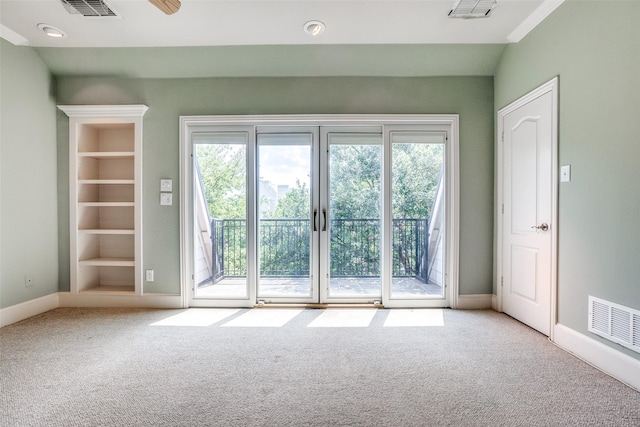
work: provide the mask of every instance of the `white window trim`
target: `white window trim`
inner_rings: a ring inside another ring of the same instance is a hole
[[[191,133],[214,129],[218,130],[223,126],[250,126],[255,127],[263,125],[280,126],[382,126],[385,138],[389,137],[389,131],[384,127],[401,127],[415,125],[423,126],[428,125],[437,130],[441,129],[447,132],[448,140],[445,146],[446,154],[445,179],[447,183],[446,200],[446,219],[447,225],[445,279],[445,298],[434,300],[397,300],[387,299],[384,304],[389,307],[443,307],[443,300],[450,308],[457,308],[459,292],[459,117],[456,113],[446,115],[257,115],[235,116],[180,116],[180,220],[181,298],[183,308],[200,306],[199,301],[190,301],[193,270],[193,253],[191,208],[193,199],[190,177],[192,173],[191,150]],[[216,301],[216,306],[250,307],[256,303],[253,289],[247,300],[238,300]],[[384,170],[385,175],[391,171]],[[205,301],[202,306],[210,304]]]

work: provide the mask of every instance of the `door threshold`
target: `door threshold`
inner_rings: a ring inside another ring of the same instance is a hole
[[[375,302],[377,303],[258,303],[254,305],[254,308],[294,308],[317,309],[340,308],[370,308],[383,309],[384,305],[381,303]]]

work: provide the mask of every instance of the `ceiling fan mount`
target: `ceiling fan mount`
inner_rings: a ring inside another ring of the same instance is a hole
[[[163,12],[168,15],[172,15],[180,9],[181,5],[180,0],[149,0],[150,4],[151,3]]]

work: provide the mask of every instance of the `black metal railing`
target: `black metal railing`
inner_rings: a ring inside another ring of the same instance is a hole
[[[379,219],[331,219],[330,224],[330,273],[332,277],[380,277],[381,224]],[[308,275],[310,268],[310,224],[308,219],[261,219],[259,225],[259,239],[260,277],[299,277]],[[397,277],[415,277],[426,283],[427,279],[428,230],[428,219],[394,219],[392,237],[392,276]],[[213,219],[211,223],[213,254],[213,279],[215,283],[225,277],[245,277],[247,272],[246,259],[246,221],[242,219]]]
[[[294,277],[308,276],[310,269],[310,231],[309,220],[303,219],[262,219],[259,225],[259,246],[258,253],[260,261],[260,277],[281,277],[285,276]]]

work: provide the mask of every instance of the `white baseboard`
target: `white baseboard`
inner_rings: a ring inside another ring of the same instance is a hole
[[[182,298],[180,295],[168,294],[146,294],[142,296],[93,294],[89,293],[81,294],[75,294],[68,292],[59,293],[59,307],[118,307],[141,308],[164,308],[169,309],[182,308]]]
[[[640,361],[608,346],[598,341],[560,324],[556,324],[554,328],[554,340],[555,344],[611,376],[639,391],[640,391]]]
[[[0,309],[0,327],[3,327],[43,313],[59,307],[59,293],[53,293],[48,295],[31,300],[4,308]]]
[[[60,307],[114,307],[147,308],[164,308],[169,309],[182,308],[182,299],[180,295],[154,294],[147,294],[144,296],[118,296],[94,294],[72,294],[68,292],[61,292],[51,294],[8,307],[0,309],[0,328]]]
[[[458,295],[457,304],[457,309],[467,309],[471,310],[478,309],[492,309],[492,294],[476,294],[474,295]]]

